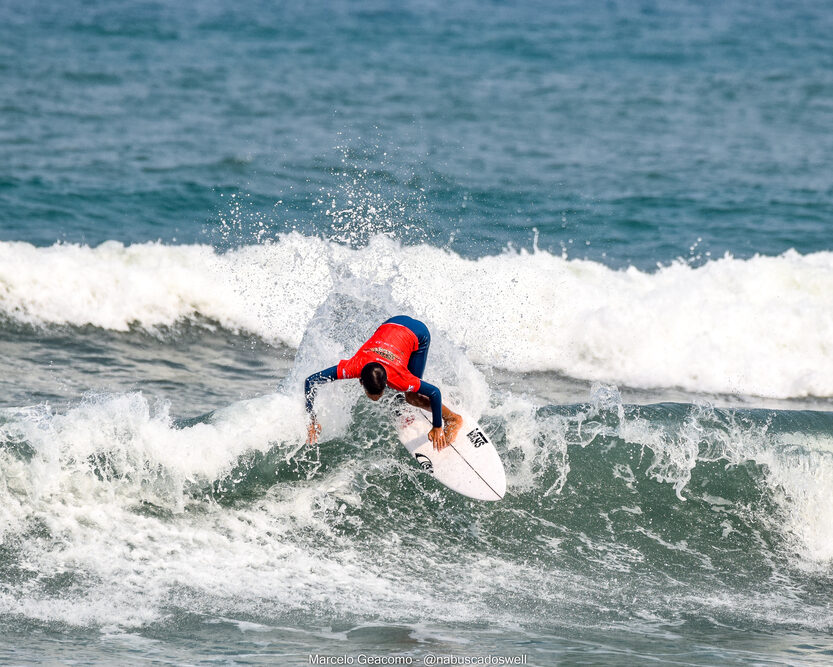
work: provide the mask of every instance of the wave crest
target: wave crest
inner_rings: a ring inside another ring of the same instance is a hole
[[[221,253],[208,246],[105,243],[97,247],[62,244],[40,249],[25,243],[0,243],[0,311],[12,319],[36,325],[90,325],[120,331],[136,326],[152,329],[184,320],[206,318],[232,330],[250,332],[297,348],[318,306],[333,294],[346,289],[356,293],[387,290],[390,302],[441,330],[476,363],[518,371],[554,371],[573,377],[643,388],[676,387],[691,391],[734,393],[780,398],[833,396],[833,319],[829,305],[833,286],[833,252],[800,255],[793,250],[777,257],[720,258],[696,268],[680,262],[647,273],[636,269],[615,270],[594,261],[569,259],[542,251],[522,251],[471,259],[428,245],[403,246],[385,237],[374,237],[365,248],[353,249],[326,240],[291,232],[272,242]]]

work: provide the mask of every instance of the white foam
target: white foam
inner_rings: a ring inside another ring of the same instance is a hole
[[[18,581],[0,593],[0,612],[44,620],[121,630],[161,621],[172,606],[211,616],[282,619],[293,612],[314,610],[330,616],[347,614],[402,623],[436,621],[507,623],[518,619],[518,606],[493,604],[523,592],[567,608],[605,601],[610,582],[502,558],[495,553],[433,543],[435,536],[417,523],[406,536],[397,535],[396,502],[389,508],[390,536],[376,526],[364,534],[358,509],[374,481],[367,478],[369,467],[380,466],[387,477],[405,465],[388,451],[375,461],[350,459],[310,479],[278,483],[252,501],[228,506],[189,496],[188,489],[226,476],[242,453],[277,448],[288,455],[303,437],[304,417],[299,396],[278,395],[232,404],[205,423],[176,429],[163,405],[153,409],[141,394],[91,396],[83,403],[59,414],[45,406],[0,412],[0,438],[30,444],[31,456],[13,455],[8,446],[0,450],[0,529],[23,536],[24,567],[42,576]],[[773,486],[786,489],[787,528],[800,541],[799,550],[812,558],[826,558],[831,543],[823,492],[833,483],[825,471],[808,480],[812,460],[796,466],[765,438],[764,431],[732,426],[712,454],[735,463],[751,458],[767,463]],[[568,417],[540,419],[531,403],[512,397],[489,413],[511,415],[516,422],[532,421],[507,434],[508,446],[531,460],[530,467],[518,466],[515,474],[533,486],[562,454],[566,457]],[[600,557],[607,570],[625,572],[643,555],[629,546],[606,545]],[[666,475],[670,484],[686,478],[691,461],[683,446],[678,457],[672,437],[665,437]],[[629,420],[613,389],[598,387],[586,417],[605,411]],[[613,424],[609,434],[658,441],[649,431]],[[51,591],[41,580],[67,574],[80,582]],[[104,478],[96,474],[90,459],[104,455],[111,466]],[[476,519],[463,511],[453,524],[476,533]],[[685,424],[705,423],[712,415],[706,408],[694,410]],[[165,510],[164,517],[136,510],[142,500]],[[589,428],[578,444],[587,444],[595,437]],[[685,542],[674,542],[666,548],[687,549]],[[371,557],[368,548],[384,552],[381,558]],[[444,511],[440,501],[427,514]],[[830,463],[815,461],[826,471]]]
[[[464,584],[448,599],[436,591],[434,578],[410,573],[411,552],[393,542],[387,559],[369,559],[359,543],[339,529],[362,523],[347,510],[361,506],[369,468],[384,464],[394,475],[401,464],[386,451],[380,463],[348,459],[332,470],[307,479],[278,483],[254,500],[230,507],[201,494],[212,482],[226,478],[244,453],[275,450],[287,457],[303,443],[305,418],[301,396],[276,395],[237,403],[215,413],[209,421],[177,429],[163,404],[154,408],[140,393],[88,397],[83,403],[59,413],[45,406],[0,411],[0,541],[20,549],[21,567],[40,576],[21,580],[0,592],[0,613],[79,625],[100,625],[108,632],[164,621],[167,608],[183,606],[193,613],[262,614],[274,618],[301,610],[319,609],[400,620],[404,617],[483,618],[488,613],[477,600],[466,600]],[[469,566],[463,557],[451,582],[464,582]],[[73,582],[50,589],[49,577],[70,576]],[[424,567],[446,566],[446,554],[441,552]],[[19,443],[27,449],[17,453],[11,443]]]
[[[68,244],[39,249],[25,243],[0,243],[0,312],[31,324],[87,324],[122,331],[136,325],[151,329],[201,315],[231,329],[247,331],[297,348],[318,306],[348,283],[364,287],[374,300],[380,290],[387,294],[390,309],[411,313],[464,349],[472,362],[518,371],[553,370],[577,378],[618,383],[634,387],[679,387],[686,390],[774,397],[833,396],[833,308],[833,252],[802,255],[792,251],[777,257],[755,257],[744,261],[726,256],[695,268],[680,262],[648,273],[633,268],[617,271],[592,261],[570,260],[544,252],[512,252],[470,260],[428,245],[404,247],[384,237],[374,237],[366,247],[356,250],[318,238],[291,233],[272,242],[220,254],[206,246],[169,246],[153,243],[125,246],[111,241],[94,248]]]
[[[216,599],[240,601],[249,612],[251,596],[270,601],[274,613],[286,608],[308,608],[310,604],[355,604],[364,609],[379,608],[380,600],[418,598],[417,593],[398,594],[387,580],[370,571],[348,544],[334,545],[338,541],[326,521],[326,513],[359,500],[352,487],[357,471],[348,464],[314,481],[276,486],[252,505],[234,511],[189,493],[229,474],[241,453],[283,447],[287,452],[304,439],[302,401],[279,395],[233,404],[208,422],[176,429],[163,406],[154,411],[141,394],[94,397],[62,414],[45,407],[0,411],[0,438],[29,444],[27,456],[0,448],[0,538],[14,542],[21,535],[25,568],[51,577],[68,573],[84,583],[52,595],[37,578],[0,592],[0,612],[81,625],[97,624],[124,629],[160,620],[174,590],[197,597],[187,605],[196,610]],[[292,534],[298,529],[317,532],[322,549]],[[143,501],[152,503],[164,516],[137,511]]]

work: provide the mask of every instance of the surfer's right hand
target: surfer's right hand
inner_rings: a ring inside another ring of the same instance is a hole
[[[321,427],[314,418],[310,422],[308,426],[308,433],[307,444],[316,444],[318,441],[318,437],[321,431]]]
[[[445,434],[443,428],[437,427],[431,429],[428,434],[428,438],[432,441],[434,448],[439,451],[446,447],[449,444],[446,440]]]

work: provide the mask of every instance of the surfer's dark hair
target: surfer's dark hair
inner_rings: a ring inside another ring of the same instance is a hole
[[[386,386],[387,375],[386,370],[383,365],[377,362],[372,362],[367,364],[362,368],[360,377],[362,385],[369,394],[373,396],[382,394]]]

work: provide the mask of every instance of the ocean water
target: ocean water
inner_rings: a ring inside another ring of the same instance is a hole
[[[833,659],[833,48],[833,9],[820,2],[606,2],[202,3],[11,0],[0,6],[0,663],[310,664],[310,656],[402,660],[524,658],[527,664],[829,664]],[[447,491],[409,461],[390,424],[389,405],[362,400],[356,383],[335,383],[318,394],[323,441],[306,447],[302,379],[350,354],[383,319],[403,312],[426,321],[433,337],[426,374],[449,402],[477,415],[506,462],[508,491],[501,503],[477,503]]]

